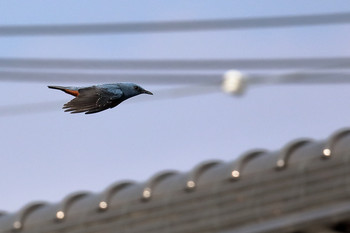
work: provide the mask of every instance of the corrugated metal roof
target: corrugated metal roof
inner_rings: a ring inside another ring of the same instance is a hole
[[[175,171],[163,171],[156,174],[142,184],[129,181],[119,181],[111,185],[100,193],[78,192],[70,194],[58,203],[33,202],[28,204],[16,213],[0,213],[0,233],[17,231],[38,233],[43,232],[97,232],[101,233],[116,232],[163,232],[167,233],[184,232],[249,232],[321,232],[315,229],[326,229],[330,232],[347,232],[337,230],[341,224],[347,226],[350,219],[350,130],[346,129],[337,132],[324,141],[314,141],[307,139],[299,139],[288,144],[279,151],[271,152],[259,149],[248,151],[232,162],[204,161],[187,173],[179,173]]]

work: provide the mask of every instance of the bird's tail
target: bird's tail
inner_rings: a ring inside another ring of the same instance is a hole
[[[68,94],[75,96],[78,96],[79,95],[79,91],[77,90],[80,88],[72,87],[54,86],[48,86],[48,88],[55,89],[63,91]]]
[[[65,91],[63,90],[67,89],[67,87],[57,86],[48,86],[48,88],[60,90]]]

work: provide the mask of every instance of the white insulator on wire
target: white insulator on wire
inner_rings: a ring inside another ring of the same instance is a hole
[[[222,84],[222,90],[227,93],[234,95],[242,95],[245,89],[245,77],[240,71],[234,70],[229,70],[224,74]]]

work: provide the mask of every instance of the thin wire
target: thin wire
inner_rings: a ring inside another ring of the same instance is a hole
[[[144,102],[157,101],[162,100],[183,98],[211,94],[220,92],[220,88],[217,86],[191,86],[187,87],[182,87],[163,90],[153,91],[154,95],[152,98],[135,98],[122,104],[130,104]],[[34,103],[19,104],[15,105],[10,105],[0,106],[0,117],[8,117],[26,115],[57,111],[62,110],[59,106],[62,106],[68,100],[63,100],[61,101],[50,101]]]
[[[292,84],[329,84],[350,83],[350,73],[342,72],[289,72],[291,73],[277,74],[251,74],[246,77],[248,86],[259,85]],[[194,85],[186,87],[182,87],[173,89],[161,90],[156,92],[154,97],[146,99],[135,99],[126,103],[134,103],[146,101],[151,101],[169,99],[188,97],[200,95],[204,95],[212,93],[216,93],[220,91],[221,80],[220,82],[212,82],[211,85]],[[57,110],[58,101],[53,102],[48,102],[25,104],[6,106],[0,106],[0,117],[20,115],[24,115],[34,113],[39,113]]]
[[[204,60],[192,59],[156,59],[152,60],[148,59],[129,60],[125,59],[121,60],[93,59],[70,59],[28,58],[0,58],[0,68],[40,69],[67,69],[101,70],[105,69],[110,70],[194,70],[198,69],[205,70],[223,69],[225,70],[232,69],[299,69],[312,68],[325,69],[346,68],[350,68],[350,57],[328,57],[326,58],[289,58],[243,59],[208,59]]]
[[[47,72],[25,71],[0,71],[0,81],[41,82],[51,83],[56,82],[95,82],[101,83],[102,82],[133,82],[138,83],[161,84],[218,84],[221,82],[222,74],[191,74],[187,73],[185,74],[163,73],[142,74],[138,73],[87,73],[79,72],[81,73],[73,72]]]
[[[320,14],[310,15],[303,15],[283,16],[267,17],[245,18],[227,19],[205,20],[179,21],[147,22],[149,23],[140,22],[132,23],[111,23],[89,24],[55,25],[30,25],[8,26],[0,26],[0,36],[33,36],[56,35],[54,36],[65,35],[114,34],[137,33],[175,32],[194,31],[219,30],[249,29],[260,28],[269,28],[299,26],[326,25],[335,24],[346,24],[350,23],[350,13],[343,13]]]
[[[34,114],[48,112],[57,110],[57,106],[61,103],[62,105],[62,102],[54,101],[45,101],[47,102],[29,103],[24,104],[8,105],[0,106],[0,117],[3,117],[21,115]]]
[[[97,83],[110,82],[129,82],[153,84],[159,85],[166,84],[181,84],[212,85],[220,85],[223,78],[223,73],[214,73],[210,74],[196,73],[152,73],[147,74],[141,73],[100,73],[66,72],[55,72],[9,71],[0,71],[0,81],[27,82],[43,82],[47,83],[60,82],[66,82],[73,83],[82,82],[89,83],[93,82]],[[280,84],[285,83],[289,84],[294,83],[299,83],[303,84],[312,83],[346,83],[350,82],[350,73],[346,71],[330,71],[326,72],[312,71],[304,71],[300,72],[289,72],[278,74],[273,73],[251,74],[246,75],[247,79],[250,84]]]
[[[321,72],[307,71],[305,72],[293,72],[281,74],[249,74],[247,82],[251,85],[261,85],[282,84],[343,84],[350,83],[350,72]]]

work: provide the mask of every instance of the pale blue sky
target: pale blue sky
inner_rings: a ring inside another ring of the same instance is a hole
[[[41,200],[56,202],[71,192],[81,190],[100,191],[114,181],[125,179],[144,181],[153,174],[164,169],[188,170],[203,160],[212,159],[232,160],[243,152],[255,148],[278,149],[289,141],[301,137],[323,139],[336,130],[350,125],[350,86],[344,85],[269,86],[249,89],[241,98],[232,97],[220,92],[212,94],[171,100],[167,99],[154,101],[136,101],[136,98],[148,100],[152,96],[139,96],[113,109],[94,115],[71,115],[63,112],[60,107],[72,97],[45,87],[52,84],[85,85],[81,83],[70,82],[60,83],[47,81],[38,83],[14,82],[1,82],[0,106],[51,101],[59,101],[55,110],[34,114],[0,117],[1,161],[0,178],[0,210],[15,211],[30,201]],[[0,38],[0,57],[81,58],[114,58],[119,59],[160,58],[200,59],[213,58],[245,58],[350,56],[350,25],[332,25],[330,26],[294,27],[279,29],[263,29],[174,33],[135,34],[128,35],[15,37]],[[206,19],[212,19],[340,12],[350,12],[350,4],[346,1],[281,1],[115,1],[108,0],[84,1],[39,1],[1,0],[0,5],[0,25],[86,23]],[[156,94],[161,87],[139,83]]]

